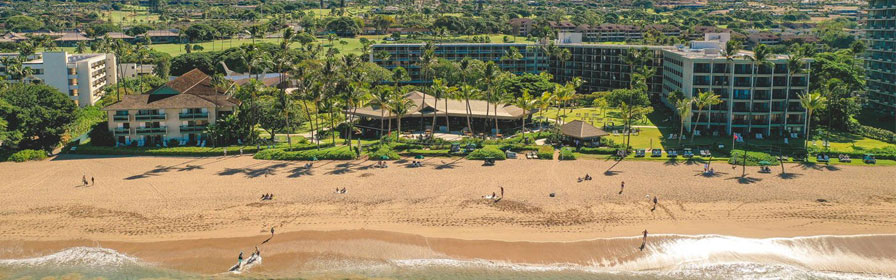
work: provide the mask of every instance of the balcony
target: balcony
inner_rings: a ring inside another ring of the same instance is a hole
[[[182,125],[180,126],[180,130],[183,134],[183,132],[201,132],[205,131],[207,125]]]
[[[201,113],[181,113],[179,114],[179,118],[183,120],[190,119],[208,119],[208,113],[203,113],[199,112]]]
[[[137,114],[136,116],[136,120],[164,120],[166,119],[166,115],[164,114]]]
[[[129,115],[114,115],[113,118],[113,120],[118,121],[128,121],[129,119]]]
[[[130,133],[130,129],[129,128],[121,127],[116,127],[118,128],[114,128],[113,131],[114,134],[128,134]]]
[[[136,128],[136,134],[140,135],[151,134],[164,134],[168,131],[166,126],[162,126],[160,127],[140,127]]]

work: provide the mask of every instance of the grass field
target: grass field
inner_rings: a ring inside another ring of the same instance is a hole
[[[152,14],[145,10],[145,8],[141,9],[131,10],[131,6],[126,9],[119,11],[108,11],[102,13],[102,18],[109,20],[113,23],[117,25],[135,25],[143,23],[146,24],[160,20],[158,14]]]

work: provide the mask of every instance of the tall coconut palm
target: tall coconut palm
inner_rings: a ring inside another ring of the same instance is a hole
[[[397,130],[399,135],[401,135],[401,121],[404,115],[406,115],[412,107],[417,105],[410,99],[405,98],[403,94],[390,94],[389,104],[390,112],[396,116],[397,120]]]
[[[446,106],[445,114],[446,126],[447,128],[448,124],[447,101],[448,96],[452,93],[451,88],[450,88],[444,84],[443,80],[439,79],[434,79],[431,87],[430,93],[435,99],[434,103],[434,107],[437,108],[439,99],[445,99],[444,102]],[[436,130],[436,123],[437,114],[434,112],[432,120],[432,129],[434,133]]]
[[[765,44],[759,44],[754,50],[753,56],[747,56],[751,61],[751,85],[750,94],[751,92],[749,107],[749,116],[750,122],[748,127],[748,131],[752,131],[752,126],[753,102],[756,96],[755,90],[756,86],[756,75],[758,74],[759,70],[765,67],[771,63],[768,59],[772,55],[770,50]]]
[[[813,112],[816,110],[824,108],[826,102],[826,98],[819,92],[811,92],[811,93],[799,95],[800,99],[800,104],[807,112],[806,127],[806,131],[805,148],[808,148],[808,143],[810,138],[811,126],[811,120]]]
[[[790,104],[791,79],[794,75],[802,73],[804,68],[804,53],[798,45],[794,45],[791,49],[790,55],[787,60],[787,76],[785,97],[786,103],[784,104]],[[789,106],[785,106],[785,117],[789,110]],[[787,118],[784,118],[786,128],[787,122]]]
[[[381,114],[380,138],[382,135],[382,131],[385,131],[385,113],[391,111],[389,108],[389,98],[393,91],[390,86],[380,86],[375,88],[371,96],[368,104],[375,107],[378,107]],[[390,123],[391,126],[391,120]]]
[[[466,110],[467,126],[471,133],[475,135],[471,120],[472,111],[470,105],[470,100],[479,97],[479,90],[471,85],[463,84],[460,89],[457,93],[456,97],[465,101],[466,106]]]
[[[723,49],[723,54],[726,58],[728,75],[728,89],[727,87],[728,100],[733,100],[734,72],[734,62],[740,50],[741,46],[740,42],[732,40],[727,42],[724,51]],[[732,133],[734,133],[732,128]]]
[[[550,91],[546,91],[541,94],[541,95],[537,97],[537,100],[536,105],[540,112],[541,112],[541,116],[544,118],[545,117],[545,113],[547,110],[554,102],[555,97],[554,96]]]
[[[493,98],[494,94],[494,89],[493,85],[495,80],[498,76],[500,72],[499,68],[493,61],[489,61],[486,65],[483,73],[483,77],[482,82],[485,89],[485,101],[490,102],[497,103],[495,98]],[[490,108],[487,104],[486,109],[485,120],[487,121],[490,114]],[[495,119],[495,123],[497,126],[497,119]]]
[[[689,118],[692,112],[692,105],[695,99],[689,98],[678,99],[675,104],[676,112],[680,119],[680,130],[678,138],[678,143],[680,144],[682,139],[683,133],[683,129],[685,125],[685,121]]]
[[[521,96],[515,99],[514,104],[518,107],[524,110],[524,114],[522,116],[522,126],[521,130],[522,134],[522,138],[525,139],[526,126],[526,119],[529,114],[537,105],[538,100],[530,94],[528,89],[523,89]]]
[[[697,121],[694,122],[692,130],[691,129],[692,135],[690,141],[692,144],[694,139],[697,124],[700,120],[703,113],[703,108],[710,106],[710,107],[722,103],[720,96],[712,92],[704,92],[700,91],[702,92],[698,92],[698,96],[694,97],[693,102],[697,107]]]

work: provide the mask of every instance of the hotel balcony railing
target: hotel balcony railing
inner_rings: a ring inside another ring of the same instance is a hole
[[[136,133],[139,134],[163,134],[167,132],[167,128],[166,126],[162,126],[160,127],[140,127],[136,128]]]
[[[180,113],[179,116],[180,119],[207,119],[208,117],[208,113]]]
[[[129,119],[129,115],[114,115],[113,118],[113,120],[118,121],[128,121]]]
[[[137,114],[136,116],[136,120],[164,120],[166,119],[166,115],[164,114]]]
[[[129,134],[130,132],[130,128],[118,127],[116,128],[114,128],[113,131],[114,134]]]
[[[180,127],[180,131],[183,132],[201,132],[205,131],[206,127],[206,125],[181,125]]]
[[[800,119],[788,119],[787,122],[787,124],[793,125],[794,124],[804,124],[804,121]]]

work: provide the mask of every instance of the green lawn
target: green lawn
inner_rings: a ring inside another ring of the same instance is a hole
[[[613,108],[607,109],[605,114],[600,108],[591,107],[583,107],[579,108],[574,108],[560,111],[561,115],[564,122],[569,122],[575,120],[582,120],[591,123],[599,128],[605,124],[609,125],[612,123],[617,126],[621,125],[624,121],[621,117],[621,111]],[[668,126],[673,125],[670,119],[660,116],[661,112],[654,112],[647,116],[647,118],[642,118],[633,122],[633,126]],[[558,112],[557,108],[549,108],[546,112],[537,114],[535,117],[544,116],[552,120],[556,119]]]
[[[340,51],[340,54],[345,54],[352,53],[361,55],[361,47],[360,38],[366,38],[370,40],[381,40],[385,36],[379,35],[377,36],[360,36],[353,38],[339,38],[333,42],[333,46]],[[202,46],[203,50],[193,52],[213,51],[217,51],[252,43],[253,39],[226,39],[192,44]],[[158,51],[167,53],[174,57],[185,53],[184,44],[154,44],[150,47]],[[255,39],[255,43],[265,42],[278,44],[282,39],[274,38],[269,39]],[[329,41],[319,37],[317,41],[325,47],[329,47]],[[298,48],[302,46],[298,43],[294,43],[291,47]],[[345,44],[339,43],[344,40]]]
[[[148,24],[159,20],[159,15],[150,13],[144,9],[131,10],[131,7],[129,7],[120,11],[108,11],[102,13],[102,18],[108,20],[117,25],[127,25]]]

